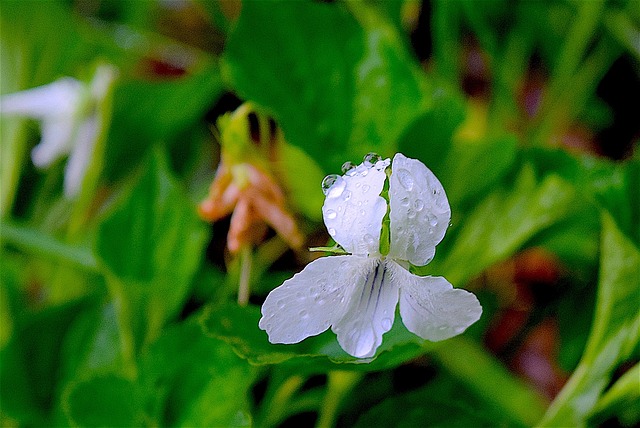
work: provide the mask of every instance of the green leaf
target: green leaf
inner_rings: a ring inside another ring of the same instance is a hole
[[[179,310],[191,286],[191,281],[199,266],[208,235],[207,229],[197,216],[194,205],[185,197],[184,192],[171,176],[165,157],[160,151],[154,151],[145,164],[146,168],[142,175],[116,208],[99,224],[96,242],[96,252],[103,265],[111,291],[118,301],[122,311],[129,312],[127,322],[133,322],[135,342],[149,341],[158,333],[164,322]]]
[[[322,221],[322,213],[321,209],[324,202],[324,197],[321,186],[323,179],[325,175],[316,162],[313,161],[304,151],[297,147],[285,143],[278,146],[279,157],[272,164],[278,176],[281,177],[283,183],[289,194],[289,199],[292,205],[309,219],[317,221]]]
[[[538,393],[512,374],[498,361],[480,346],[462,336],[458,336],[437,344],[431,354],[438,364],[446,369],[450,375],[462,383],[484,401],[486,406],[503,415],[520,425],[531,426],[541,418],[546,406],[546,402]]]
[[[640,159],[630,159],[624,162],[615,162],[605,159],[586,155],[575,157],[562,150],[536,148],[527,151],[525,157],[533,162],[542,175],[553,172],[575,185],[576,189],[588,200],[598,207],[606,210],[613,218],[622,232],[633,240],[636,244],[640,246],[640,193],[638,189],[640,185]]]
[[[114,94],[114,110],[109,135],[110,146],[106,154],[105,167],[105,174],[112,179],[118,178],[128,171],[124,168],[131,167],[132,159],[141,158],[148,148],[160,142],[184,147],[184,140],[178,141],[178,137],[190,127],[203,119],[205,114],[223,92],[223,86],[217,61],[203,61],[192,74],[174,80],[160,81],[127,80],[116,86]]]
[[[445,187],[448,196],[452,206],[460,206],[481,199],[501,182],[517,161],[517,139],[511,135],[503,137],[479,142],[458,142],[454,144],[441,164],[442,174],[438,176]]]
[[[140,390],[134,382],[117,374],[109,373],[82,380],[68,386],[65,392],[63,400],[63,406],[69,425],[76,426],[143,426],[150,422],[144,413],[144,406],[143,397]]]
[[[64,339],[61,357],[62,362],[60,370],[66,381],[76,381],[80,379],[85,379],[92,375],[109,372],[114,373],[127,371],[132,375],[136,368],[131,366],[132,361],[128,360],[130,356],[125,354],[122,344],[121,327],[118,322],[117,313],[114,302],[92,304],[80,315],[76,319],[69,329]]]
[[[197,322],[189,320],[167,330],[150,348],[141,365],[142,377],[160,406],[165,419],[164,424],[171,426],[244,426],[249,424],[250,416],[247,398],[257,370],[235,354],[227,343],[205,336]]]
[[[610,215],[605,212],[602,216],[602,230],[600,275],[593,326],[582,359],[568,382],[549,408],[540,425],[546,426],[569,425],[584,425],[587,417],[593,410],[602,392],[609,382],[610,376],[617,365],[629,358],[640,342],[640,317],[637,304],[640,300],[640,250],[620,230]]]
[[[303,2],[248,2],[243,5],[241,16],[227,43],[223,60],[223,71],[233,87],[245,98],[256,102],[269,110],[281,126],[289,142],[303,149],[327,171],[336,171],[345,160],[359,161],[364,154],[374,150],[387,157],[395,152],[396,141],[407,124],[430,105],[431,101],[417,63],[411,56],[396,28],[364,3],[351,6],[352,15],[346,10],[350,5]]]
[[[14,331],[12,339],[0,352],[0,382],[3,386],[2,408],[5,414],[27,424],[46,425],[51,411],[54,407],[56,391],[60,377],[59,367],[62,363],[61,344],[68,328],[82,307],[84,301],[73,301],[60,306],[52,307],[33,312],[24,307],[19,307],[20,313],[16,312]],[[11,394],[4,394],[6,385],[11,385]]]
[[[624,424],[629,426],[636,424],[640,421],[640,363],[637,363],[622,375],[602,396],[597,403],[590,415],[589,420],[589,425],[597,425],[596,421],[603,422],[609,417],[615,414],[622,415],[621,419],[625,417],[627,412],[631,411],[629,423]]]
[[[258,328],[260,309],[254,306],[243,307],[233,304],[226,304],[218,307],[210,307],[201,317],[202,326],[207,334],[231,344],[236,352],[254,365],[277,364],[286,362],[290,369],[309,373],[321,373],[328,370],[351,370],[374,371],[396,366],[425,352],[432,344],[424,341],[406,330],[397,317],[394,326],[384,337],[383,343],[373,359],[357,359],[345,353],[338,344],[334,333],[329,331],[317,336],[308,338],[296,345],[270,344],[266,333]]]
[[[569,184],[555,175],[549,175],[538,184],[531,166],[525,164],[512,185],[494,191],[463,218],[457,217],[455,211],[452,220],[454,228],[439,247],[433,262],[425,267],[414,269],[422,275],[429,273],[445,276],[452,284],[462,285],[488,267],[511,256],[536,234],[567,216],[571,211],[575,198],[575,192]]]
[[[355,426],[363,428],[377,426],[410,427],[425,426],[468,427],[525,426],[489,406],[461,384],[441,376],[432,381],[426,386],[417,390],[389,397],[366,412],[361,416]]]

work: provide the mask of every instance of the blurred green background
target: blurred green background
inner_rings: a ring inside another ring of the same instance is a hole
[[[38,121],[4,115],[0,123],[0,425],[5,426],[572,426],[637,426],[640,421],[640,108],[640,2],[632,0],[482,1],[347,1],[65,0],[3,0],[0,6],[0,96],[51,83],[66,75],[88,83],[98,65],[110,64],[119,71],[107,98],[94,108],[104,121],[79,196],[63,196],[64,159],[43,170],[34,167],[29,153],[42,137]],[[390,157],[397,152],[422,160],[442,181],[452,208],[452,224],[432,263],[415,272],[445,276],[453,285],[474,291],[485,308],[481,320],[461,336],[439,343],[424,342],[407,331],[398,317],[372,362],[361,362],[342,351],[331,331],[293,345],[272,345],[257,324],[265,295],[313,259],[306,247],[331,245],[321,220],[322,176],[339,172],[343,161],[359,162],[368,151]],[[221,158],[262,168],[286,195],[283,210],[294,219],[306,243],[293,249],[256,214],[206,222],[198,216],[198,205],[207,195]],[[253,108],[236,140],[223,141],[221,116],[247,101]],[[251,233],[239,254],[225,248],[234,220]],[[239,283],[250,289],[249,304],[237,303]]]

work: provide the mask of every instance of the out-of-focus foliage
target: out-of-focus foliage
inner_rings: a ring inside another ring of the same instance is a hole
[[[45,84],[67,75],[88,83],[97,65],[107,63],[119,69],[112,95],[99,112],[110,121],[80,197],[69,200],[62,195],[63,159],[44,171],[34,169],[29,154],[41,137],[37,122],[14,117],[0,118],[0,424],[4,426],[277,426],[286,421],[323,426],[477,426],[637,425],[640,421],[640,317],[640,166],[637,119],[607,93],[621,63],[633,72],[615,90],[640,96],[640,8],[638,1],[361,1],[357,2],[263,1],[50,1],[34,3],[9,0],[0,7],[0,96]],[[215,119],[246,100],[274,120],[264,129],[250,117],[247,135],[283,133],[261,155],[311,247],[332,245],[321,222],[321,178],[372,151],[387,157],[397,152],[422,160],[441,180],[452,208],[451,226],[432,263],[413,272],[444,276],[456,286],[474,290],[485,309],[481,320],[462,336],[438,343],[425,342],[407,331],[398,316],[373,359],[362,361],[345,354],[330,331],[293,345],[273,345],[258,327],[259,307],[267,293],[312,260],[307,250],[289,250],[281,239],[268,231],[262,244],[235,255],[224,251],[227,222],[209,226],[197,216],[197,201],[206,194],[221,156]],[[234,300],[240,282],[253,291],[245,307]],[[635,119],[635,128],[612,132]]]

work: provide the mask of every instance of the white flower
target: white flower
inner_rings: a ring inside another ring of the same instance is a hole
[[[70,155],[65,169],[64,192],[68,198],[74,197],[78,192],[90,161],[101,126],[97,105],[102,102],[115,76],[113,68],[109,66],[99,66],[90,85],[69,77],[65,77],[46,85],[3,96],[0,99],[0,111],[1,115],[28,117],[41,121],[41,141],[31,152],[33,164],[40,168],[46,168],[63,156]]]
[[[382,335],[391,329],[398,301],[402,320],[407,329],[422,338],[433,341],[443,340],[459,334],[480,318],[482,309],[474,294],[461,289],[456,289],[443,277],[421,277],[408,272],[409,264],[421,266],[430,262],[435,253],[435,247],[442,239],[450,221],[450,208],[442,185],[431,171],[421,162],[398,153],[393,160],[388,191],[389,203],[380,195],[387,177],[386,169],[391,161],[368,157],[363,164],[349,170],[342,176],[330,176],[323,211],[324,220],[330,234],[350,255],[330,256],[315,260],[302,271],[272,291],[265,300],[259,325],[268,335],[271,343],[297,343],[310,336],[319,334],[331,327],[343,349],[353,356],[360,358],[372,357],[382,342]],[[388,254],[380,254],[381,228],[389,205],[390,237]]]

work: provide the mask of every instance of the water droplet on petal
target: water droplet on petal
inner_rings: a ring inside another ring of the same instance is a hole
[[[371,167],[375,165],[378,161],[382,160],[382,157],[376,153],[372,152],[371,152],[364,156],[363,160],[363,164],[368,167]]]
[[[365,184],[366,185],[362,186],[362,193],[366,193],[370,188],[370,186]]]
[[[309,315],[307,311],[303,309],[299,312],[299,316],[303,319],[305,319],[309,318]]]
[[[285,307],[285,303],[284,299],[281,299],[277,301],[277,305],[279,309],[284,309]]]
[[[344,175],[345,174],[351,176],[355,171],[356,165],[350,161],[346,161],[342,166],[341,169]]]
[[[409,206],[410,202],[409,198],[405,197],[400,200],[402,206],[407,207]]]
[[[391,329],[392,323],[390,318],[383,318],[381,321],[381,325],[383,329],[388,331],[389,330]]]
[[[343,198],[344,201],[348,201],[351,197],[351,192],[347,190],[346,192],[345,190],[343,194],[341,191]]]
[[[414,206],[415,210],[419,212],[420,210],[421,212],[424,207],[424,202],[420,199],[416,199],[414,202]]]
[[[409,171],[405,169],[400,169],[394,173],[397,174],[399,182],[407,191],[411,191],[413,189],[414,185],[414,181],[413,177]]]
[[[412,219],[416,217],[416,212],[414,210],[410,209],[409,209],[407,213],[407,217],[410,219]]]
[[[436,218],[432,218],[429,223],[430,225],[430,226],[434,227],[437,226],[438,222]]]
[[[360,209],[360,214],[361,216],[365,216],[366,214],[365,210],[363,208],[361,211]]]
[[[441,325],[440,327],[439,325],[439,330],[442,331],[446,330],[447,328],[447,326],[445,325]]]
[[[335,236],[336,234],[336,230],[334,228],[330,228],[329,227],[328,232],[331,236]]]
[[[341,195],[346,187],[346,183],[344,179],[340,176],[335,174],[327,175],[323,180],[322,185],[323,193],[328,197],[337,197]]]
[[[336,211],[330,209],[326,211],[325,215],[327,219],[334,219],[338,216],[337,215]]]

